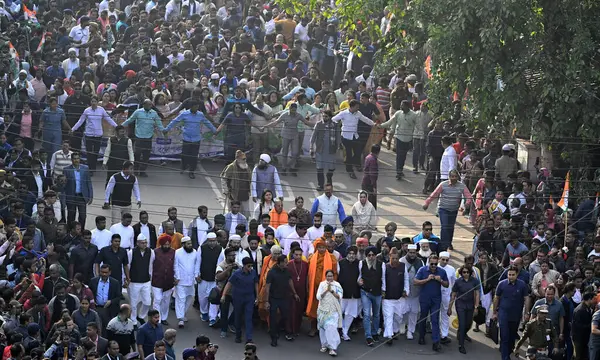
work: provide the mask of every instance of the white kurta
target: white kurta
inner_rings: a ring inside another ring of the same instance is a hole
[[[456,269],[450,265],[446,265],[445,267],[439,267],[446,271],[449,283],[449,285],[446,289],[444,286],[441,290],[442,298],[440,310],[440,332],[442,338],[447,337],[449,332],[449,317],[446,312],[448,311],[452,288],[456,280]]]

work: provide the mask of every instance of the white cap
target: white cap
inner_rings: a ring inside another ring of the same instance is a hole
[[[217,236],[216,235],[214,232],[209,232],[207,235],[207,239],[216,239]]]
[[[78,51],[74,48],[69,48],[67,53],[74,52],[76,53]]]
[[[417,243],[422,244],[429,244],[429,241],[426,239],[422,239]]]
[[[338,228],[338,229],[335,230],[334,235],[343,235],[343,230]]]
[[[507,143],[502,146],[502,151],[509,151],[514,150],[516,149],[514,144]]]
[[[440,258],[448,258],[449,260],[450,256],[450,253],[446,251],[442,251],[444,252],[440,252],[439,255]]]
[[[211,73],[211,78],[212,80],[216,80],[220,79],[220,77],[218,73],[213,73],[212,75]]]
[[[188,236],[186,236],[182,238],[181,241],[182,244],[186,242],[192,241],[192,239]]]
[[[268,164],[269,162],[270,164],[271,158],[268,154],[261,154],[259,158]]]
[[[407,250],[415,250],[417,249],[417,245],[413,244],[409,244],[407,248],[409,249]]]
[[[247,85],[248,83],[249,82],[245,79],[241,79],[238,83],[238,85],[243,85],[243,84]]]
[[[137,240],[147,240],[147,237],[142,233],[141,233],[137,236]]]
[[[235,234],[234,234],[229,237],[230,242],[232,240],[237,241],[241,241],[241,237],[239,235]]]

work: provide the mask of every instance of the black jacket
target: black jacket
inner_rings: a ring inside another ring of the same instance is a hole
[[[148,239],[149,245],[151,249],[155,249],[157,245],[157,232],[156,228],[153,224],[149,223],[148,222],[148,226],[150,234],[150,239]],[[137,241],[137,237],[141,232],[141,223],[139,222],[132,226],[134,231],[134,240]]]
[[[485,287],[483,289],[485,295],[491,291],[494,297],[494,292],[497,286],[499,281],[499,277],[501,273],[496,265],[488,262],[489,269],[488,270],[486,279],[483,279],[484,274],[483,267],[479,264],[474,265],[478,268],[482,278],[482,283],[485,283]]]

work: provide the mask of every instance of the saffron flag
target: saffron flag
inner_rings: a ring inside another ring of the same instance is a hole
[[[560,200],[557,205],[558,206],[564,211],[566,211],[568,207],[569,188],[570,186],[570,172],[568,172],[566,178],[562,195]]]
[[[40,52],[42,50],[46,40],[46,33],[44,33],[36,50],[36,52]]]
[[[9,41],[9,54],[10,54],[12,59],[18,62],[20,59],[19,60],[19,55],[16,49],[12,43],[12,42]]]
[[[432,62],[431,55],[428,55],[425,61],[424,68],[427,75],[428,79],[430,79],[433,77],[432,72],[432,66],[431,60]]]
[[[460,102],[460,96],[457,91],[454,91],[453,96],[453,97],[452,101],[455,102]]]
[[[26,5],[24,3],[23,5],[23,11],[25,20],[29,20],[35,23],[37,23],[36,11],[28,9]]]
[[[467,101],[469,97],[469,91],[468,87],[467,87],[464,93],[463,98],[464,101]]]

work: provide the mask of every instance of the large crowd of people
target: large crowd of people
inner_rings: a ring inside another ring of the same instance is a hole
[[[429,335],[435,352],[450,344],[450,327],[456,314],[458,350],[465,355],[472,331],[499,338],[502,360],[508,360],[527,341],[527,358],[598,360],[600,352],[600,312],[595,310],[600,279],[600,238],[594,197],[568,199],[547,168],[534,173],[520,168],[513,139],[502,142],[502,133],[474,128],[458,97],[453,98],[451,116],[429,113],[426,75],[401,65],[390,74],[372,71],[378,42],[370,41],[359,24],[354,30],[341,28],[335,18],[302,18],[272,2],[219,0],[105,0],[101,1],[37,0],[0,0],[0,114],[3,120],[0,138],[0,346],[4,359],[214,359],[218,349],[205,335],[197,336],[195,347],[175,352],[176,328],[185,332],[188,316],[198,316],[225,339],[232,332],[236,343],[245,342],[244,359],[258,360],[252,330],[257,323],[267,323],[272,347],[301,336],[303,320],[309,318],[308,336],[319,336],[320,351],[335,357],[342,342],[362,335],[367,346],[393,345],[401,336],[425,346]],[[212,143],[227,162],[219,176],[227,211],[210,215],[204,204],[189,224],[178,218],[177,207],[168,207],[166,220],[153,225],[143,208],[140,181],[147,176],[154,145],[172,142],[175,127],[181,132],[181,171],[194,180],[201,144]],[[378,233],[377,199],[381,148],[395,152],[395,176],[401,185],[409,151],[414,173],[425,172],[423,210],[436,201],[440,236],[435,235],[433,222],[427,221],[409,237],[397,235],[397,224],[390,222]],[[284,209],[281,176],[297,177],[300,167],[314,166],[319,194],[315,199],[296,198],[292,209]],[[361,172],[361,190],[349,214],[333,186],[337,163],[352,180]],[[461,211],[468,217],[475,234],[472,253],[460,260],[453,253],[454,228]],[[89,222],[87,208],[99,197],[111,217],[98,216]],[[105,194],[95,195],[91,177],[106,170]],[[391,14],[382,8],[381,33],[387,31]],[[140,210],[139,221],[133,224],[133,201]],[[167,321],[174,310],[175,324]]]

